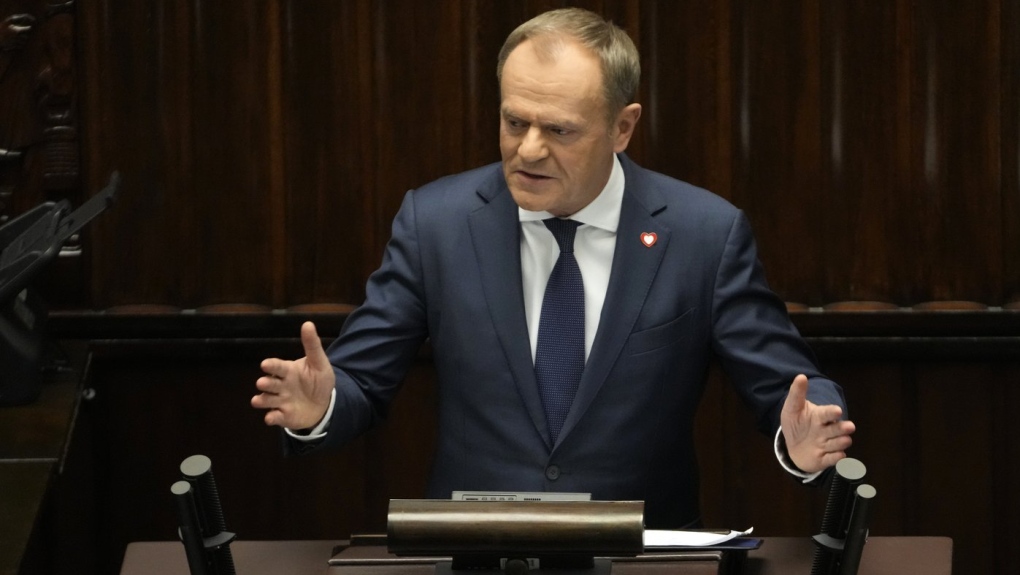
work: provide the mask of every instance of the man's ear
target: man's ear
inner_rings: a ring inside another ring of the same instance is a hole
[[[640,103],[633,103],[624,107],[617,116],[614,122],[614,153],[620,153],[625,151],[633,134],[642,111]]]

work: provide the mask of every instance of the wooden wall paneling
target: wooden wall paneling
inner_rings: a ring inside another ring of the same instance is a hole
[[[97,491],[94,439],[86,410],[79,407],[74,428],[69,438],[60,472],[50,484],[45,512],[39,519],[42,538],[47,544],[46,554],[50,564],[46,573],[71,573],[92,574],[101,573],[99,566],[103,559],[104,533],[99,529],[101,514],[106,510],[100,507]]]
[[[1002,86],[1001,97],[1002,113],[1001,158],[1004,247],[1004,292],[1008,301],[1020,301],[1020,6],[1015,2],[1004,1],[1000,4],[1002,60]],[[998,392],[992,416],[996,426],[1006,430],[998,434],[996,468],[993,480],[995,484],[995,499],[1000,510],[993,528],[999,538],[995,548],[995,567],[1001,572],[1020,572],[1020,557],[1014,552],[1012,543],[1020,536],[1020,491],[1016,487],[1020,482],[1020,443],[1010,439],[1016,434],[1011,428],[1014,407],[1020,404],[1020,370],[1014,366],[998,376]]]
[[[375,126],[379,121],[373,78],[376,72],[371,23],[374,2],[285,1],[281,21],[282,83],[280,87],[283,111],[285,159],[285,213],[276,215],[285,222],[286,265],[278,271],[286,278],[286,297],[275,305],[314,302],[360,302],[364,296],[364,278],[379,262],[380,247],[388,235],[374,224],[379,159]]]
[[[93,2],[82,8],[86,88],[82,105],[89,123],[90,184],[97,190],[113,168],[123,171],[124,183],[117,207],[99,223],[92,263],[96,273],[92,296],[98,308],[117,303],[173,303],[187,307],[204,303],[241,302],[269,303],[278,289],[270,275],[271,265],[235,265],[240,261],[272,262],[276,242],[270,218],[273,175],[271,141],[268,84],[272,74],[269,50],[272,40],[265,14],[237,3],[112,6]]]
[[[465,64],[463,89],[465,93],[463,116],[464,164],[468,166],[480,166],[501,160],[498,142],[500,93],[496,75],[496,65],[499,51],[507,35],[524,20],[520,6],[514,3],[493,1],[484,2],[470,1],[463,4],[463,15]]]
[[[919,249],[901,264],[914,271],[909,281],[915,290],[916,301],[962,299],[996,303],[1002,302],[1001,220],[999,135],[1001,127],[1000,102],[1001,45],[998,1],[992,0],[966,5],[931,2],[914,5],[912,16],[912,95],[911,104],[913,189],[903,191],[903,202],[912,202],[916,220],[912,244]]]
[[[279,0],[273,0],[264,12],[266,35],[265,65],[266,69],[265,88],[268,156],[267,161],[269,201],[266,206],[266,223],[263,235],[268,236],[268,254],[262,265],[268,270],[271,281],[270,296],[266,303],[273,307],[279,307],[288,295],[287,282],[289,275],[284,272],[287,262],[287,234],[286,215],[289,211],[287,207],[284,120],[283,97],[283,57],[282,50],[283,34],[282,7]]]
[[[367,455],[364,469],[366,522],[361,528],[385,533],[389,500],[396,498],[424,498],[436,446],[438,392],[434,368],[430,359],[419,359],[411,369],[400,392],[393,403],[385,423],[364,437]]]
[[[1001,181],[1003,248],[1003,288],[1006,301],[1020,301],[1020,7],[1018,3],[1005,0],[999,4],[1001,27],[1000,37],[1002,53],[1001,62]],[[1002,573],[1020,572],[1020,557],[1014,550],[1013,542],[1020,538],[1020,462],[1020,443],[1012,439],[1016,436],[1013,426],[1015,409],[1020,403],[1020,368],[1014,364],[1006,365],[996,376],[996,394],[991,415],[996,434],[993,480],[997,514],[992,528],[997,537],[994,547],[995,570]]]
[[[893,177],[895,189],[893,196],[894,209],[906,212],[907,221],[912,221],[918,217],[914,197],[918,188],[915,166],[914,133],[915,69],[920,65],[915,60],[914,43],[918,35],[915,29],[914,4],[911,0],[897,0],[895,24],[896,41],[895,82],[896,100],[894,106],[896,112],[895,125],[895,173]],[[894,236],[902,247],[899,256],[892,259],[891,264],[896,270],[896,278],[899,282],[885,301],[894,301],[901,304],[918,301],[918,288],[913,282],[916,264],[910,259],[901,259],[917,248],[917,235],[916,226],[898,225]]]
[[[1020,557],[1015,551],[1014,543],[1020,535],[1020,447],[1020,442],[1015,441],[1015,409],[1020,403],[1020,364],[1013,361],[995,366],[993,373],[991,414],[994,439],[990,447],[992,454],[992,472],[993,500],[995,504],[995,515],[991,530],[993,534],[992,553],[995,573],[1011,573],[1020,572]]]
[[[735,89],[733,99],[734,175],[732,201],[747,212],[755,230],[762,260],[773,288],[786,300],[815,305],[822,303],[817,286],[825,284],[821,270],[827,257],[818,242],[804,239],[821,237],[821,220],[815,216],[825,210],[819,190],[822,185],[820,134],[820,36],[818,3],[775,1],[742,4],[733,8],[734,43],[733,48]]]
[[[1000,76],[1002,83],[1000,96],[1001,114],[1001,182],[1003,249],[1003,291],[1006,301],[1020,301],[1020,4],[1005,0],[1000,3],[1001,30],[1000,35],[1002,52]]]
[[[773,498],[776,485],[761,476],[764,470],[756,453],[760,449],[768,450],[766,438],[760,437],[754,427],[750,412],[741,404],[719,364],[712,364],[708,381],[695,421],[695,437],[700,471],[702,518],[707,528],[737,528],[736,524],[751,526],[756,519],[750,509],[753,500],[764,493]],[[770,527],[755,523],[759,532]]]
[[[704,518],[707,527],[734,527],[753,524],[762,534],[775,536],[814,533],[820,528],[828,486],[802,486],[785,474],[776,463],[771,448],[771,440],[755,429],[753,419],[720,372],[714,371],[704,398],[696,426],[700,465],[702,469],[702,497]],[[868,468],[867,482],[876,487],[880,496],[872,521],[872,533],[879,535],[905,535],[918,533],[917,507],[921,498],[916,487],[924,474],[918,457],[920,442],[931,440],[918,436],[916,391],[912,371],[899,362],[830,361],[824,362],[823,372],[842,385],[850,408],[850,417],[858,426],[849,455],[861,460]]]
[[[77,103],[76,51],[74,5],[44,2],[39,0],[0,1],[0,224],[46,201],[53,202],[65,200],[76,206],[81,200],[79,145],[81,137]],[[72,307],[82,307],[87,297],[83,282],[67,280],[80,278],[85,268],[81,252],[83,235],[79,234],[69,239],[61,248],[61,257],[51,261],[32,287],[44,301]]]
[[[721,370],[714,362],[710,369],[709,379],[701,400],[694,423],[694,436],[698,464],[701,478],[700,499],[702,518],[705,525],[714,526],[730,524],[729,520],[732,508],[726,504],[742,494],[727,493],[724,479],[727,475],[729,453],[725,445],[728,418],[726,410],[729,404],[721,382]]]
[[[114,567],[129,540],[172,539],[173,505],[160,496],[175,479],[180,459],[200,451],[212,457],[230,525],[245,539],[345,538],[350,532],[381,531],[389,498],[421,496],[434,449],[436,384],[432,367],[425,358],[414,366],[387,422],[369,434],[338,451],[318,456],[283,458],[279,449],[279,431],[264,427],[260,414],[247,405],[267,342],[256,345],[225,341],[196,340],[183,344],[140,345],[138,341],[100,344],[93,369],[94,399],[85,404],[81,420],[92,436],[98,530],[102,557]],[[1014,572],[1010,533],[1016,534],[1015,502],[1017,461],[1009,411],[1016,403],[1020,371],[1015,362],[950,363],[934,360],[894,361],[823,357],[823,370],[843,385],[857,429],[851,454],[869,466],[868,481],[880,492],[871,531],[877,535],[946,535],[954,538],[958,570],[975,564],[977,572]],[[777,467],[769,438],[756,431],[750,414],[715,367],[695,426],[702,471],[702,499],[705,524],[709,527],[754,527],[763,535],[803,536],[817,531],[827,491],[800,485]],[[299,343],[291,341],[274,352],[283,358],[300,355]]]
[[[918,387],[918,427],[914,432],[920,438],[918,456],[920,475],[913,488],[917,490],[916,525],[911,526],[914,533],[928,535],[940,534],[952,536],[954,541],[954,572],[993,573],[993,554],[988,553],[991,538],[996,540],[996,535],[989,532],[995,523],[996,505],[994,499],[993,466],[999,454],[994,451],[997,427],[991,417],[995,400],[996,370],[986,367],[948,363],[923,365],[917,367]]]
[[[868,468],[865,482],[874,486],[878,494],[872,514],[871,532],[876,535],[902,535],[911,533],[914,526],[912,507],[917,498],[915,490],[909,487],[917,484],[920,473],[916,455],[918,451],[918,437],[916,433],[916,399],[912,371],[902,363],[893,361],[830,361],[823,361],[823,371],[842,386],[848,405],[849,417],[857,426],[848,455],[861,461]]]
[[[709,382],[697,416],[695,434],[701,477],[701,493],[703,520],[706,528],[746,528],[753,525],[757,533],[768,536],[816,532],[820,524],[821,511],[824,507],[825,490],[802,485],[788,475],[777,462],[774,453],[772,436],[761,433],[749,409],[739,398],[721,369],[715,364],[710,373]]]
[[[192,225],[190,204],[181,197],[193,187],[191,77],[189,67],[191,48],[190,5],[184,3],[123,5],[97,0],[79,2],[79,35],[82,49],[81,68],[82,152],[85,159],[86,188],[100,190],[114,169],[122,173],[122,185],[116,206],[90,225],[93,242],[90,256],[92,305],[103,308],[120,303],[180,303],[185,297],[185,262],[194,261],[195,250],[181,240],[195,235],[182,224]]]
[[[0,148],[8,153],[20,151],[35,141],[39,136],[38,118],[32,112],[35,108],[31,87],[39,70],[45,39],[39,31],[40,19],[44,14],[42,2],[19,0],[0,0],[0,21],[3,25],[0,47]],[[5,154],[0,165],[5,168],[24,156]],[[13,201],[17,196],[5,197],[5,201]],[[10,216],[10,212],[5,209],[0,214]],[[12,32],[15,27],[21,31],[17,33]],[[28,15],[31,20],[26,20],[23,15]]]
[[[84,406],[83,424],[93,426],[100,541],[105,573],[116,573],[126,543],[142,540],[174,540],[177,522],[169,487],[180,478],[179,463],[193,453],[210,456],[227,525],[243,539],[343,539],[377,518],[365,509],[365,441],[359,440],[330,455],[284,458],[279,428],[266,428],[260,413],[250,407],[259,358],[243,351],[234,351],[231,358],[204,358],[182,350],[186,363],[127,349],[94,361],[95,398]]]
[[[39,105],[40,86],[39,76],[46,63],[47,30],[45,4],[39,0],[4,1],[0,1],[0,222],[4,222],[24,212],[47,199],[42,189],[42,159],[39,153],[39,144],[42,140],[43,126]]]
[[[646,2],[641,5],[640,34],[634,36],[642,55],[642,89],[638,97],[644,108],[631,153],[647,167],[710,190],[726,198],[731,196],[732,174],[732,110],[730,105],[732,84],[730,47],[731,37],[729,3],[676,3]]]
[[[182,199],[190,205],[189,221],[194,224],[191,236],[179,238],[188,253],[194,253],[194,261],[181,262],[188,289],[183,306],[191,307],[206,303],[237,302],[271,304],[274,290],[272,274],[273,244],[284,240],[274,235],[283,229],[273,225],[273,194],[283,191],[271,189],[271,147],[281,144],[270,140],[270,116],[268,88],[271,39],[275,33],[267,28],[271,21],[262,10],[251,9],[244,1],[204,3],[196,1],[193,5],[193,50],[189,64],[192,76],[192,120],[195,186]],[[267,9],[278,10],[274,1]]]
[[[763,535],[778,535],[788,533],[804,534],[817,532],[827,491],[811,486],[806,486],[790,476],[776,461],[773,436],[761,432],[748,409],[736,394],[732,392],[731,403],[732,421],[738,422],[728,433],[728,451],[734,455],[729,458],[735,465],[731,468],[726,480],[728,491],[744,491],[747,495],[740,512],[747,518],[742,523],[733,518],[734,525],[745,525],[742,529],[752,526]]]
[[[374,225],[387,230],[405,192],[437,178],[464,169],[463,152],[464,68],[462,46],[463,32],[459,1],[445,4],[438,8],[411,0],[397,4],[377,5],[373,23],[374,53],[378,68],[375,80],[375,94],[379,111],[375,135],[380,152],[380,160]]]
[[[94,307],[143,302],[194,306],[235,300],[279,306],[322,300],[360,301],[364,279],[376,265],[402,192],[437,177],[495,159],[498,92],[490,70],[504,33],[528,16],[564,2],[479,3],[453,2],[425,8],[414,2],[272,3],[257,10],[240,3],[117,6],[98,0],[81,1],[82,127],[88,191],[99,189],[113,167],[125,172],[124,192],[116,209],[96,222],[89,280]],[[972,299],[997,304],[1017,290],[1014,226],[1016,174],[1015,6],[987,1],[975,9],[904,1],[859,10],[811,3],[585,3],[622,23],[637,39],[645,54],[645,117],[631,151],[639,161],[730,197],[752,217],[773,285],[787,299],[818,305],[841,299],[881,299],[906,305],[930,299]],[[235,264],[241,252],[260,262],[254,269]]]
[[[897,72],[897,4],[887,2],[856,6],[835,2],[820,5],[821,93],[820,100],[821,136],[818,142],[822,184],[818,190],[824,205],[815,215],[822,223],[813,240],[824,249],[822,268],[823,284],[817,287],[824,302],[856,300],[905,300],[904,295],[894,293],[903,286],[899,264],[912,250],[900,236],[904,227],[899,223],[914,218],[913,213],[903,208],[897,194],[898,97]]]

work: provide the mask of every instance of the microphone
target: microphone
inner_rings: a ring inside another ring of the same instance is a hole
[[[192,575],[235,575],[235,569],[229,544],[236,538],[236,534],[227,530],[211,465],[211,460],[203,455],[194,455],[181,462],[180,469],[184,480],[174,483],[171,489],[176,498],[181,540],[184,545]]]
[[[867,539],[872,499],[878,494],[873,486],[862,483],[867,469],[858,459],[845,458],[836,463],[829,489],[829,494],[821,526],[821,533],[813,537],[816,546],[811,575],[856,575],[864,545]]]

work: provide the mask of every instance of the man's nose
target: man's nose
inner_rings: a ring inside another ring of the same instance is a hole
[[[518,151],[519,156],[527,162],[531,162],[543,159],[548,152],[545,139],[540,128],[532,125],[524,135],[519,146]]]

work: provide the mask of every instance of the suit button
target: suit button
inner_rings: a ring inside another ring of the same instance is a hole
[[[552,481],[554,481],[558,479],[560,475],[560,469],[555,465],[551,465],[545,469],[545,474],[546,478]]]

